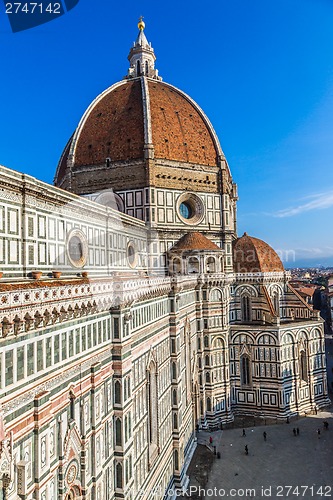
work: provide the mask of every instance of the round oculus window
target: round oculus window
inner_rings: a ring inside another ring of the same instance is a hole
[[[88,247],[86,238],[83,232],[75,229],[68,235],[67,242],[67,252],[69,260],[72,266],[79,268],[84,266],[86,264],[88,252]]]
[[[135,268],[137,265],[137,260],[138,258],[136,248],[133,242],[129,242],[127,246],[127,258],[129,265],[131,268]]]
[[[179,218],[182,222],[193,225],[201,222],[204,216],[204,206],[202,201],[200,197],[195,194],[191,193],[184,193],[178,198],[176,207]]]

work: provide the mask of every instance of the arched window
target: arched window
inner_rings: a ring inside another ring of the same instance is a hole
[[[176,364],[174,361],[172,364],[172,379],[175,380],[177,379],[177,369]]]
[[[195,257],[190,257],[188,261],[188,273],[199,273],[199,260]]]
[[[213,366],[218,369],[215,371],[216,375],[215,378],[221,380],[225,377],[224,368],[225,363],[224,356],[224,344],[222,339],[220,338],[216,338],[213,344],[213,348],[214,358]]]
[[[300,353],[300,361],[299,359],[300,367],[300,379],[306,382],[308,381],[308,375],[307,358],[305,350],[302,350]]]
[[[177,405],[177,391],[175,388],[173,391],[173,405]]]
[[[176,431],[178,428],[178,421],[177,414],[174,414],[173,417],[173,427]]]
[[[121,404],[121,383],[117,380],[114,385],[114,403],[117,404]]]
[[[214,257],[208,257],[206,261],[206,272],[209,273],[215,273],[216,271],[216,262]]]
[[[212,407],[211,406],[211,398],[208,397],[206,403],[207,411],[211,411]]]
[[[185,368],[186,374],[185,372],[186,390],[186,396],[187,402],[189,401],[192,388],[191,385],[192,385],[191,374],[191,331],[190,326],[191,325],[187,324],[184,329],[185,345]]]
[[[243,355],[240,360],[241,374],[241,384],[244,385],[248,385],[251,383],[250,372],[250,360],[248,356],[247,355]]]
[[[205,366],[209,366],[210,364],[210,362],[209,355],[206,355],[205,358]]]
[[[273,304],[275,312],[277,316],[280,316],[279,298],[279,293],[277,292],[276,291],[273,295]]]
[[[206,383],[210,383],[210,373],[208,372],[207,371],[205,377]]]
[[[156,366],[154,362],[152,361],[149,366],[147,373],[147,384],[148,406],[149,440],[150,444],[157,444],[158,424],[158,408],[157,385],[157,379]]]
[[[174,453],[174,465],[176,470],[180,469],[179,468],[179,454],[177,450],[175,450]]]
[[[122,444],[122,424],[120,419],[118,418],[117,417],[115,426],[116,438],[116,446],[121,446]]]
[[[75,419],[75,396],[72,391],[71,393],[70,391],[70,419],[73,420]]]
[[[137,76],[140,76],[141,74],[141,68],[140,61],[137,61]]]
[[[215,290],[214,288],[210,294],[209,298],[210,302],[219,302],[219,304],[222,300],[222,293],[219,289],[215,288]]]
[[[146,75],[148,75],[149,71],[148,61],[145,62]]]
[[[251,304],[250,297],[247,295],[245,295],[241,297],[241,304],[242,320],[245,322],[251,321]]]
[[[180,274],[182,269],[182,267],[181,260],[178,258],[174,258],[172,262],[172,270],[174,274]]]
[[[122,489],[123,485],[122,470],[122,466],[119,462],[116,466],[116,488]]]

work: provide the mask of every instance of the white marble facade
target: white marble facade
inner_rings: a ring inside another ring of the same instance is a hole
[[[0,299],[0,491],[5,491],[7,500],[44,500],[125,500],[170,498],[170,488],[187,484],[187,468],[195,449],[197,428],[214,429],[248,416],[283,421],[293,415],[312,412],[328,404],[324,345],[323,322],[289,285],[290,277],[272,249],[261,240],[237,238],[236,217],[237,190],[211,124],[197,105],[173,86],[164,86],[161,92],[174,92],[197,117],[216,154],[216,165],[181,163],[169,158],[154,159],[151,124],[145,127],[145,159],[139,162],[126,160],[123,167],[135,169],[144,161],[153,181],[145,183],[134,179],[141,186],[103,189],[80,196],[0,166]],[[149,111],[148,81],[161,82],[154,67],[155,57],[139,23],[140,34],[131,52],[129,78],[141,80],[145,110]],[[232,247],[238,241],[245,257],[249,242],[268,259],[259,262],[259,267],[249,271],[248,261],[238,263]],[[108,174],[120,166],[107,158],[104,166],[91,166],[91,172]],[[69,170],[60,181],[70,186],[76,142],[66,164]],[[90,170],[90,165],[78,168],[72,183]],[[190,179],[183,179],[182,169],[191,171]],[[191,189],[197,179],[202,188]],[[175,175],[168,187],[166,179]]]

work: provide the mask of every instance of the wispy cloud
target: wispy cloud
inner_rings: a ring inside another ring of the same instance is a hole
[[[324,193],[316,194],[307,197],[312,200],[294,207],[290,207],[276,212],[273,215],[280,218],[286,217],[290,217],[306,212],[314,210],[326,209],[333,206],[333,190]]]

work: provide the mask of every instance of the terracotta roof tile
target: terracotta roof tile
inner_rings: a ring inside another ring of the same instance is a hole
[[[217,152],[212,137],[208,128],[202,117],[194,106],[185,96],[182,92],[172,87],[160,82],[156,82],[148,81],[149,88],[151,115],[153,143],[155,150],[155,158],[166,158],[171,160],[195,163],[213,166],[217,164]]]
[[[143,113],[141,90],[140,80],[134,81],[124,81],[123,85],[116,88],[105,95],[91,110],[79,135],[75,155],[75,166],[88,165],[96,165],[103,164],[108,156],[113,161],[117,161],[143,158],[144,136]]]
[[[261,240],[253,237],[249,237],[245,232],[243,236],[234,241],[233,246],[233,250],[234,268],[235,272],[240,273],[274,272],[281,272],[285,270],[281,260],[277,254],[268,244]]]

